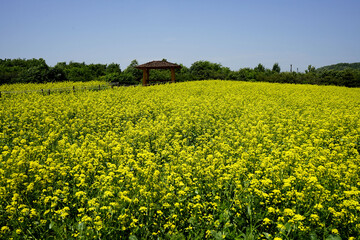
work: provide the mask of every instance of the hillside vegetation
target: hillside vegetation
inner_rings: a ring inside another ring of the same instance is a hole
[[[356,239],[360,234],[359,172],[360,162],[360,90],[342,87],[241,82],[235,81],[198,81],[145,87],[122,87],[100,91],[57,93],[45,96],[38,93],[11,95],[0,99],[0,239],[238,239]]]
[[[325,66],[318,68],[317,71],[330,71],[328,70],[342,71],[346,69],[360,70],[360,62],[356,62],[358,63],[341,63]]]

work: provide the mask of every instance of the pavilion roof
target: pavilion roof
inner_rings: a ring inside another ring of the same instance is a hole
[[[181,68],[181,66],[176,64],[165,61],[152,61],[150,62],[136,66],[135,68],[140,69],[162,69],[177,68]]]

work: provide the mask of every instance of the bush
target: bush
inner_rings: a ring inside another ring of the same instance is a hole
[[[120,82],[121,74],[119,73],[109,73],[105,75],[105,80],[108,82]]]
[[[120,74],[119,83],[122,85],[135,85],[140,83],[138,82],[140,81],[136,80],[135,75],[134,77],[131,73],[127,72],[122,72],[124,73]]]
[[[121,73],[114,72],[116,73],[110,73],[106,75],[104,77],[107,82],[118,83],[121,85],[134,85],[139,83],[132,74],[128,72],[124,72],[120,74]]]

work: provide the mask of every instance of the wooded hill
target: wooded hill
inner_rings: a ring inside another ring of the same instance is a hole
[[[360,62],[356,62],[358,63],[341,63],[330,65],[324,66],[317,69],[317,71],[331,70],[340,71],[347,69],[349,69],[360,70]]]

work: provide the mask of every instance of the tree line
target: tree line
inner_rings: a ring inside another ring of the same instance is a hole
[[[253,68],[244,68],[234,71],[217,63],[213,63],[208,61],[195,61],[189,68],[181,64],[182,68],[176,70],[176,81],[180,82],[187,81],[213,79],[248,81],[255,81],[285,83],[306,84],[331,85],[353,87],[360,87],[360,69],[351,66],[358,66],[359,64],[351,65],[343,64],[337,68],[333,66],[329,68],[323,67],[316,70],[314,66],[309,65],[305,73],[291,72],[282,72],[278,63],[275,63],[271,69],[264,68],[264,65],[260,64]],[[134,59],[129,66],[122,71],[119,64],[114,63],[108,64],[89,64],[74,62],[59,62],[53,67],[48,66],[43,58],[38,59],[0,59],[0,84],[23,83],[37,83],[67,81],[79,81],[102,80],[110,82],[117,82],[122,85],[133,85],[141,83],[142,75],[142,71],[135,68],[139,63]],[[171,74],[169,70],[151,70],[150,77],[150,82],[167,81],[171,80]]]

